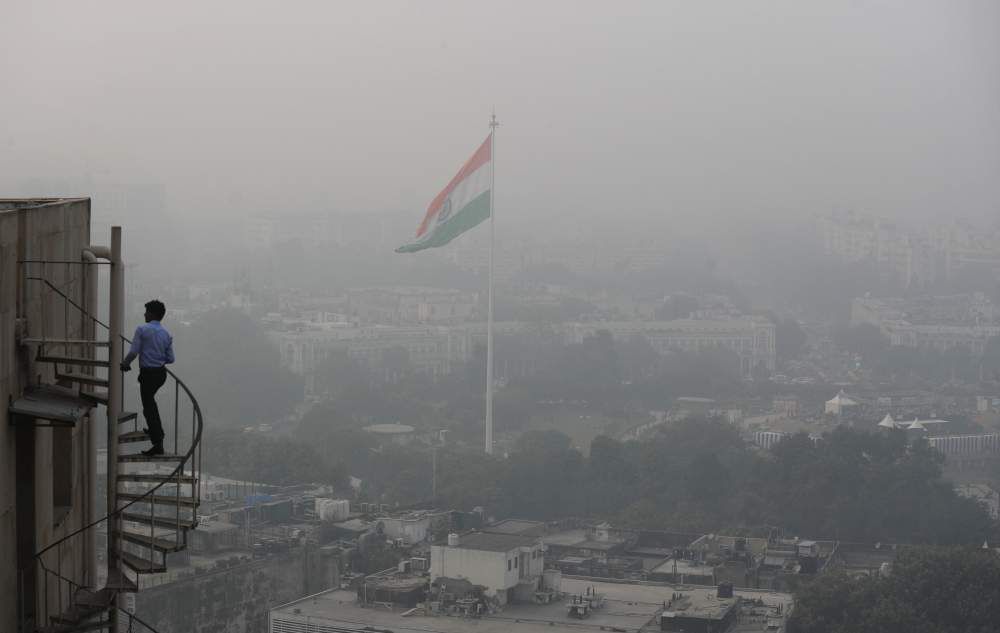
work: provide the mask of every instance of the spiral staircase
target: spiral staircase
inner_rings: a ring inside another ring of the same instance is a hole
[[[187,548],[188,531],[197,528],[200,491],[202,416],[198,402],[185,383],[168,369],[168,381],[158,394],[164,431],[165,455],[145,456],[141,452],[150,438],[139,426],[139,413],[125,410],[124,372],[119,369],[123,345],[130,343],[121,334],[123,311],[123,268],[120,252],[120,229],[113,228],[111,248],[91,247],[97,254],[80,265],[108,264],[111,268],[109,323],[105,324],[46,277],[46,269],[70,262],[23,261],[23,282],[40,285],[44,305],[60,304],[66,314],[73,313],[88,324],[93,338],[50,338],[44,330],[39,337],[22,337],[19,342],[33,356],[35,364],[54,367],[55,384],[37,384],[28,389],[23,400],[30,407],[32,398],[81,404],[89,410],[82,423],[99,424],[101,417],[96,410],[104,409],[107,414],[107,502],[105,514],[40,549],[34,556],[31,582],[35,591],[23,593],[35,603],[22,608],[21,633],[155,632],[154,628],[126,608],[122,595],[139,591],[141,575],[166,573],[170,556]],[[103,555],[107,573],[89,573],[91,580],[83,582],[66,568],[64,553],[86,551],[98,536],[107,540]],[[73,425],[68,420],[52,420],[48,426]]]

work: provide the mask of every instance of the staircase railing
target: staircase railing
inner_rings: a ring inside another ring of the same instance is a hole
[[[81,543],[73,549],[77,552],[87,551],[82,539],[104,523],[113,534],[114,551],[107,552],[107,588],[117,592],[138,589],[138,573],[134,586],[126,588],[131,580],[126,578],[121,560],[124,547],[122,531],[114,526],[131,507],[139,505],[149,505],[149,546],[130,544],[133,549],[149,550],[149,560],[155,560],[156,523],[168,526],[173,523],[177,549],[182,549],[186,538],[186,530],[198,525],[197,509],[200,504],[201,445],[203,418],[199,403],[187,385],[168,367],[167,374],[173,381],[173,437],[176,466],[167,474],[156,475],[148,481],[155,484],[134,499],[107,509],[105,515],[76,529],[46,546],[34,555],[34,564],[41,577],[34,579],[34,596],[39,596],[38,587],[43,590],[34,610],[33,625],[35,629],[48,625],[52,616],[61,614],[72,606],[80,590],[95,590],[96,573],[91,575],[90,583],[85,585],[66,577],[63,572],[63,553],[74,544],[69,542],[75,538]],[[26,281],[40,282],[63,300],[66,325],[70,305],[94,324],[110,331],[110,327],[44,277],[44,261],[25,262],[21,264],[43,263],[43,276],[23,276]],[[179,455],[180,399],[181,391],[191,406],[191,442],[184,454]],[[169,484],[174,486],[174,517],[157,513],[153,496]],[[191,519],[182,522],[181,488],[186,485],[191,486]],[[87,346],[89,341],[52,340],[48,345],[74,347]],[[120,433],[118,420],[108,420],[111,427],[108,441],[118,442]],[[127,614],[130,624],[133,619],[155,633],[153,628],[132,614]],[[57,555],[54,570],[46,560],[53,551]],[[26,619],[22,624],[22,630],[28,632],[32,626]],[[119,483],[108,478],[107,485],[117,487]],[[133,419],[134,430],[138,430],[138,414]],[[25,569],[21,570],[20,577],[23,591]],[[54,593],[48,588],[50,580],[56,584]],[[108,367],[109,372],[122,370],[116,367]],[[130,340],[122,336],[123,343],[130,344]],[[167,552],[163,550],[162,555],[165,564]],[[41,339],[47,340],[44,328]],[[124,388],[120,396],[124,405]],[[82,262],[57,262],[67,264]],[[22,614],[28,615],[23,607]]]

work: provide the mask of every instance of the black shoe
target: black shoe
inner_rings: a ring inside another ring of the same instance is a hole
[[[152,447],[146,450],[142,451],[142,454],[146,456],[156,456],[164,454],[164,450],[162,444],[154,444]]]

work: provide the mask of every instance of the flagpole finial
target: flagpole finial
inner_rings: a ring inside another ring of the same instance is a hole
[[[495,107],[492,111],[491,115],[490,124],[491,129],[494,129],[500,125],[498,120],[497,120],[495,112]]]

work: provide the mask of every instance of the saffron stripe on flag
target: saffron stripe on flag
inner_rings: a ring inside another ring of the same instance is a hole
[[[439,211],[443,203],[451,193],[454,188],[462,181],[491,160],[491,144],[492,136],[488,136],[481,145],[449,183],[432,201],[428,207],[426,214],[417,231],[416,236],[418,240],[426,231]]]

